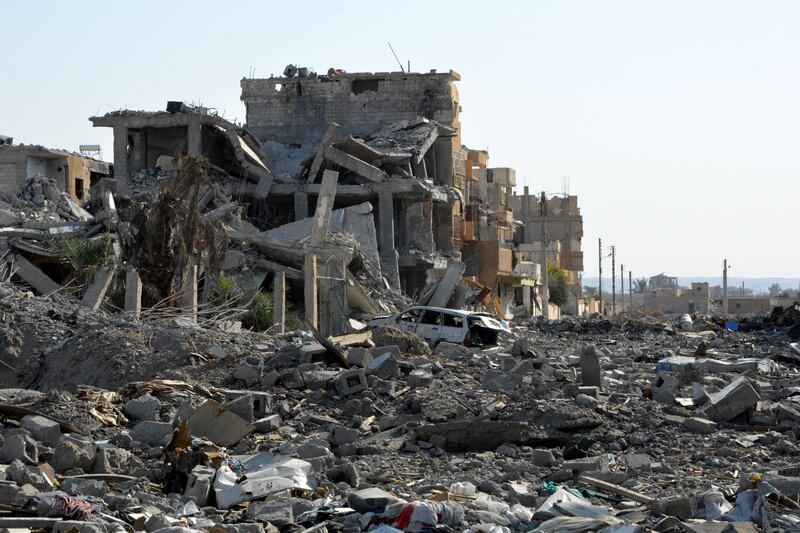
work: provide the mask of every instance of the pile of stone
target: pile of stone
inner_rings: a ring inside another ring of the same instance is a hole
[[[42,175],[31,176],[26,180],[19,195],[19,199],[22,203],[21,207],[29,207],[39,211],[56,215],[61,221],[79,221],[84,222],[92,220],[92,216],[78,204],[66,193],[59,191],[55,181]]]

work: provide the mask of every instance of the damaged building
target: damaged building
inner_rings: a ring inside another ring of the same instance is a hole
[[[514,194],[508,198],[509,204],[514,213],[514,218],[520,221],[521,225],[516,228],[515,240],[520,258],[541,264],[544,245],[542,236],[543,220],[547,236],[547,261],[566,271],[569,291],[569,297],[566,311],[571,314],[581,314],[585,307],[582,297],[582,276],[584,268],[582,246],[583,220],[576,195],[563,195],[546,197],[543,207],[541,194],[530,194],[528,187],[524,187],[523,195]]]
[[[75,202],[87,201],[89,188],[98,181],[111,173],[111,167],[108,163],[73,152],[48,148],[38,145],[13,144],[13,137],[0,136],[0,194],[17,194],[29,179],[41,176],[54,181],[55,185],[60,191],[68,193]]]
[[[511,242],[513,235],[513,215],[505,200],[516,181],[513,169],[487,169],[487,153],[466,148],[461,144],[460,105],[455,83],[461,79],[457,73],[346,73],[332,69],[326,76],[286,69],[291,76],[241,80],[242,98],[247,110],[247,126],[263,144],[263,153],[277,177],[266,202],[282,213],[277,218],[285,219],[292,204],[294,219],[305,219],[317,193],[320,172],[327,168],[342,172],[336,202],[341,209],[369,201],[375,214],[381,269],[389,281],[420,303],[426,303],[434,285],[443,279],[449,266],[462,272],[464,281],[454,293],[451,304],[462,308],[469,300],[466,293],[484,295],[473,300],[505,316],[510,298],[499,298],[499,283],[504,277],[516,280]]]

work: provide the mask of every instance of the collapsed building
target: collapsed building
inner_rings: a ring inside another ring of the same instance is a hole
[[[282,183],[274,185],[267,202],[286,211],[293,202],[295,219],[306,217],[309,198],[317,195],[316,180],[324,167],[346,172],[349,188],[340,187],[336,206],[346,207],[368,201],[376,215],[382,271],[392,283],[422,304],[450,267],[463,275],[459,286],[454,292],[452,305],[463,308],[469,301],[478,302],[504,316],[508,314],[517,288],[535,286],[531,269],[515,272],[511,243],[513,236],[513,215],[505,200],[516,181],[513,168],[487,168],[488,153],[466,148],[461,144],[460,103],[455,83],[461,79],[457,73],[346,73],[332,69],[327,75],[303,74],[287,68],[291,76],[241,80],[242,96],[247,112],[247,127],[262,141],[265,157]],[[532,310],[530,289],[525,288],[526,296],[520,296]],[[500,290],[501,283],[511,290]]]
[[[109,163],[88,157],[77,153],[47,148],[40,145],[13,144],[13,137],[0,136],[0,194],[16,194],[28,179],[41,176],[54,181],[56,186],[60,191],[68,193],[75,202],[87,201],[90,187],[111,173],[111,167]]]

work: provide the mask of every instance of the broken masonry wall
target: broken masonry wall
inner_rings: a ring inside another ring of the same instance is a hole
[[[93,174],[106,176],[111,172],[108,163],[98,161],[71,152],[51,150],[37,145],[0,146],[0,194],[19,194],[21,188],[28,178],[41,175],[54,180],[59,191],[67,192],[74,201],[79,202],[87,200]]]
[[[263,142],[315,144],[321,139],[330,122],[337,122],[342,126],[341,137],[349,135],[362,136],[401,120],[412,120],[419,116],[435,120],[450,127],[459,128],[458,116],[460,109],[454,84],[461,76],[451,71],[446,73],[356,73],[330,77],[247,79],[241,79],[242,99],[245,105],[248,128]],[[460,135],[456,134],[452,146],[460,146]]]

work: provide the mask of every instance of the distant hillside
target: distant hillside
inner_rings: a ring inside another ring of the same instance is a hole
[[[729,287],[741,287],[743,282],[746,289],[750,288],[757,292],[766,292],[771,285],[777,283],[783,289],[790,288],[797,289],[800,285],[800,277],[786,278],[770,278],[772,277],[755,278],[729,277],[728,280]],[[722,276],[715,277],[701,276],[694,276],[692,277],[678,277],[679,285],[688,287],[693,282],[709,282],[710,286],[722,285]],[[583,286],[598,286],[598,277],[583,277]],[[603,277],[603,284],[604,291],[610,291],[611,287],[611,278]],[[625,288],[627,292],[628,280],[626,277],[625,282]],[[620,281],[617,277],[617,289],[619,290]]]

